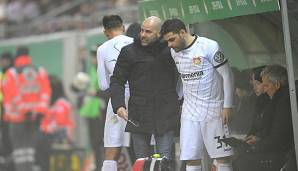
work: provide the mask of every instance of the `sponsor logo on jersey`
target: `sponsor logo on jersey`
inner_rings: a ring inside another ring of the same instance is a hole
[[[219,51],[215,53],[214,57],[214,61],[216,61],[218,63],[223,63],[225,60],[224,54],[220,51]]]
[[[201,58],[199,57],[195,57],[192,59],[192,63],[195,65],[197,65],[201,64]]]
[[[199,80],[203,75],[204,74],[203,71],[197,71],[197,72],[186,74],[181,74],[181,78],[186,81],[193,80]]]

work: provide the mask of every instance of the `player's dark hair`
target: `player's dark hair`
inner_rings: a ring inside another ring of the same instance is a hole
[[[135,39],[138,38],[139,34],[141,30],[141,25],[138,23],[131,23],[133,24],[129,25],[128,29],[127,27],[126,35]]]
[[[163,35],[164,35],[171,32],[175,33],[179,33],[180,30],[185,29],[183,30],[187,31],[186,28],[185,24],[179,19],[175,18],[173,19],[169,19],[164,22],[161,28],[160,34]]]
[[[102,21],[104,29],[113,29],[118,28],[123,26],[123,21],[119,15],[107,15],[103,17]]]

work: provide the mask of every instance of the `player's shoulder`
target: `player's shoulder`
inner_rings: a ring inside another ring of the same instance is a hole
[[[120,35],[114,38],[116,38],[117,39],[129,42],[130,43],[134,42],[133,41],[133,38],[130,37],[125,35]]]
[[[198,37],[197,39],[197,43],[204,46],[218,46],[218,45],[217,41],[211,39],[206,37]]]
[[[99,49],[103,49],[108,48],[111,46],[112,46],[118,42],[127,42],[125,43],[129,44],[133,42],[133,38],[123,35],[118,35],[120,36],[113,37],[113,38],[106,41],[101,45],[97,48]]]
[[[113,47],[116,45],[114,44],[126,45],[131,44],[133,42],[133,38],[129,37],[125,35],[120,35],[118,36],[117,36],[109,40],[108,40],[102,44],[102,45],[98,47],[98,51],[106,51],[106,50],[111,48],[109,47]]]
[[[198,37],[197,41],[196,46],[198,46],[203,49],[203,50],[207,52],[209,51],[214,52],[212,51],[217,51],[219,49],[219,45],[217,41],[204,37]]]

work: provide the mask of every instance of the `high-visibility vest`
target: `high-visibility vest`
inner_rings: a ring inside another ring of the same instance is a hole
[[[93,118],[100,117],[102,111],[100,110],[106,107],[105,103],[101,98],[96,96],[88,95],[88,92],[87,93],[84,98],[83,103],[79,111],[79,112],[82,117],[89,118]],[[87,91],[91,91],[95,92],[99,90],[98,81],[98,77],[96,69],[96,66],[91,66],[89,73],[90,79],[90,85],[88,90]]]
[[[32,65],[30,56],[21,56],[16,59],[16,66],[11,68],[6,71],[2,86],[3,93],[4,115],[4,120],[8,122],[18,123],[19,122],[23,122],[25,119],[25,113],[30,112],[34,114],[44,114],[47,110],[49,102],[50,102],[51,90],[49,82],[48,75],[45,69],[41,67],[37,68]]]
[[[70,137],[72,137],[74,126],[75,128],[75,124],[71,115],[72,113],[72,105],[64,98],[60,98],[55,101],[55,102],[49,109],[41,122],[41,130],[45,133],[55,133],[56,130],[60,129],[64,129],[67,131],[67,135]]]

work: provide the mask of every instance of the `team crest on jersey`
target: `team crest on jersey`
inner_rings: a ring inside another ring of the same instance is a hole
[[[214,57],[214,61],[216,61],[218,63],[223,63],[225,60],[224,54],[220,51],[219,51],[215,53]]]
[[[192,63],[195,65],[197,65],[201,64],[201,58],[199,57],[195,57],[192,59]]]

